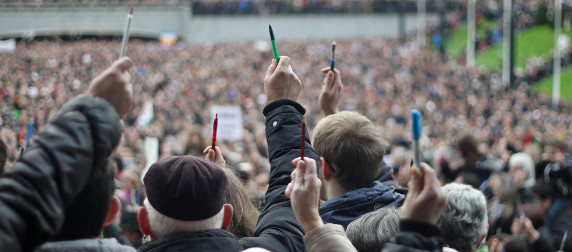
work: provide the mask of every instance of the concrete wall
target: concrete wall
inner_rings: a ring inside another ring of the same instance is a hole
[[[246,41],[256,39],[269,39],[268,30],[268,24],[272,24],[273,29],[277,40],[313,39],[328,38],[385,37],[398,37],[398,16],[394,14],[360,14],[314,15],[310,14],[304,15],[296,15],[248,16],[198,16],[193,18],[188,30],[188,41],[228,41],[229,39],[237,41]],[[406,15],[406,31],[414,31],[416,26],[416,19],[414,14]],[[431,14],[428,18],[428,23],[433,24],[437,22],[437,15]]]
[[[126,23],[126,17],[129,11],[129,7],[105,7],[84,8],[8,8],[0,9],[0,37],[18,36],[31,37],[40,35],[61,34],[122,34]],[[139,8],[135,10],[131,28],[131,34],[137,36],[154,37],[158,37],[161,30],[170,30],[178,32],[180,34],[186,34],[188,25],[190,23],[191,11],[189,6],[172,6],[165,7]]]
[[[217,42],[234,41],[247,41],[259,39],[268,39],[268,24],[272,24],[278,40],[362,37],[398,37],[398,16],[394,14],[330,14],[326,15],[306,14],[278,15],[240,15],[191,16],[190,6],[168,6],[166,7],[156,7],[136,8],[130,32],[134,36],[157,37],[162,30],[176,31],[184,40],[191,42],[198,42],[211,41]],[[19,37],[32,37],[41,35],[62,34],[70,35],[79,34],[87,35],[100,34],[122,35],[129,9],[125,7],[99,7],[83,8],[0,8],[0,38]],[[406,18],[406,31],[414,31],[416,26],[416,19],[414,14],[408,14]],[[437,16],[429,13],[427,24],[433,24],[437,23]]]

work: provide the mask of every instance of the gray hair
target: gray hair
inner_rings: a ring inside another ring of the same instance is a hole
[[[445,209],[438,221],[437,224],[442,230],[444,239],[448,246],[462,252],[470,252],[474,251],[479,243],[482,236],[486,234],[488,221],[485,196],[481,192],[468,185],[454,183],[450,183],[441,188],[447,198],[447,204]]]
[[[529,175],[529,177],[524,181],[522,186],[525,188],[531,188],[535,183],[535,167],[533,159],[527,154],[523,152],[512,154],[509,160],[509,167],[517,166],[521,167],[523,171]]]
[[[383,244],[387,242],[399,232],[399,221],[402,215],[401,210],[397,208],[382,208],[375,211],[368,213],[353,221],[347,226],[346,234],[356,249],[361,252],[378,252],[382,250]]]
[[[144,204],[148,214],[148,218],[151,230],[154,237],[158,239],[163,237],[169,234],[179,232],[188,232],[211,229],[221,229],[224,213],[224,208],[222,208],[220,212],[212,217],[204,220],[194,221],[184,221],[171,218],[160,213],[155,209],[151,205],[147,199],[144,202]]]

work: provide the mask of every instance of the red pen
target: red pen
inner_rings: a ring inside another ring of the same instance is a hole
[[[216,113],[214,122],[213,127],[212,145],[211,147],[214,152],[215,150],[216,136],[217,132],[218,120],[218,113]]]
[[[306,126],[304,118],[302,120],[302,126],[301,147],[301,160],[304,160],[305,144],[305,132]]]

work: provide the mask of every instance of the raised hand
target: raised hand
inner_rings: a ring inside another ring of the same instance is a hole
[[[535,229],[530,219],[526,217],[518,217],[513,219],[513,224],[512,222],[511,230],[513,234],[526,234],[530,242],[532,243],[537,240],[540,236],[539,232]]]
[[[438,220],[446,206],[447,200],[445,195],[442,191],[434,170],[423,162],[421,169],[413,166],[411,170],[411,179],[408,184],[409,190],[404,203],[403,210],[403,219],[409,219],[422,221],[435,224]]]
[[[133,65],[132,61],[127,57],[123,57],[113,63],[113,65],[107,69],[93,80],[88,88],[87,93],[104,99],[112,105],[121,119],[131,108],[133,104],[133,87],[132,87],[130,75],[128,71]]]
[[[310,158],[304,158],[303,161],[299,158],[295,158],[292,162],[297,168],[291,173],[292,182],[288,184],[285,193],[291,200],[292,207],[297,219],[306,233],[317,227],[322,226],[323,222],[319,214],[319,197],[321,185],[321,182],[317,176],[316,161]]]
[[[203,154],[206,154],[205,160],[206,158],[206,160],[216,164],[220,167],[223,167],[227,164],[222,156],[222,152],[218,146],[215,146],[215,147],[214,151],[211,146],[207,146],[203,152]]]
[[[301,89],[301,82],[293,71],[289,63],[290,62],[290,58],[286,56],[281,56],[278,65],[275,60],[273,60],[267,71],[264,81],[264,88],[268,103],[274,101],[281,99],[288,99],[296,101],[300,93]]]
[[[341,92],[343,85],[341,81],[341,77],[340,72],[335,68],[333,73],[328,66],[322,69],[322,73],[327,74],[322,83],[322,89],[319,98],[319,102],[320,108],[325,115],[329,115],[334,114],[338,112],[339,101],[341,96]]]

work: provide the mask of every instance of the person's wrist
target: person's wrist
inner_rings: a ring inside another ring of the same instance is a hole
[[[308,220],[302,221],[300,221],[302,228],[306,234],[315,228],[316,228],[320,227],[324,225],[322,220],[318,215],[318,218],[313,218]]]
[[[338,113],[339,111],[336,109],[323,109],[323,111],[326,116]]]

